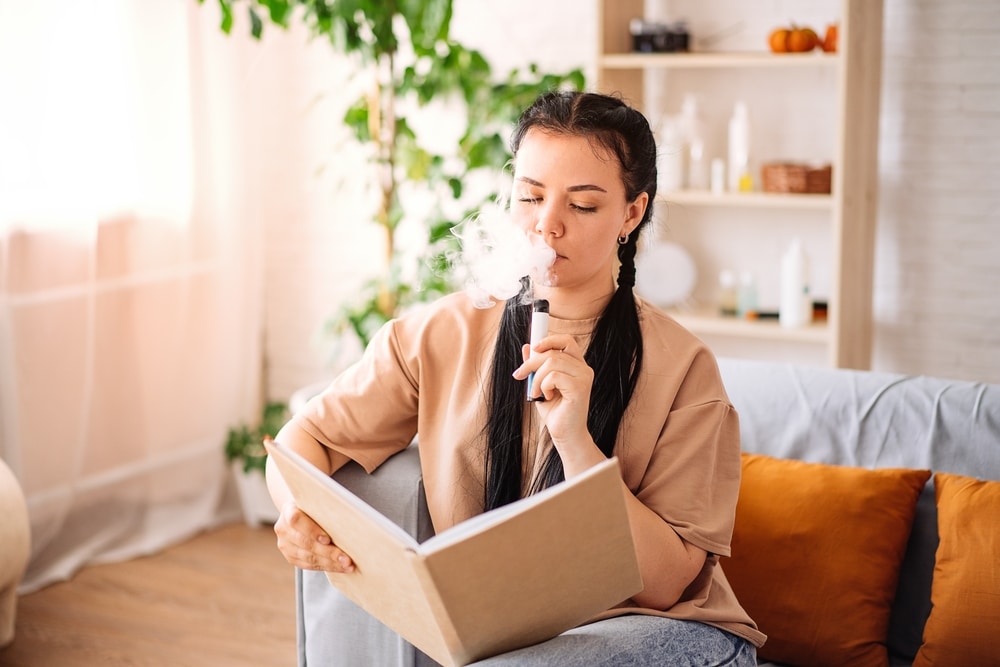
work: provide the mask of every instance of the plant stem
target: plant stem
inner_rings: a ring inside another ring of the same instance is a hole
[[[396,111],[395,107],[394,54],[390,51],[379,59],[374,87],[369,99],[369,131],[374,141],[379,164],[380,178],[381,200],[376,220],[384,231],[384,257],[387,273],[391,273],[395,252],[394,223],[392,217],[392,209],[396,187],[395,164],[395,153]],[[380,310],[387,315],[393,314],[397,306],[396,294],[387,280],[381,285],[377,299]]]

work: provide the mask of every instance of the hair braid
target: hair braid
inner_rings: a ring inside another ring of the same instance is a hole
[[[618,246],[618,256],[620,261],[620,265],[617,282],[620,287],[632,288],[635,284],[636,271],[635,260],[637,249],[636,235],[634,235],[624,244]]]

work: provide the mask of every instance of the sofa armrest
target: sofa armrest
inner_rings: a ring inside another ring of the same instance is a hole
[[[397,667],[420,667],[437,665],[425,655],[340,593],[322,572],[296,570],[295,581],[297,608],[298,663],[300,667],[316,667],[328,665],[367,667],[374,665]],[[427,539],[433,532],[425,500],[418,450],[415,444],[385,462],[370,476],[361,466],[352,462],[334,474],[335,479],[420,541]]]

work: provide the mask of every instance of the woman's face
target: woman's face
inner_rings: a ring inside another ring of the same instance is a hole
[[[513,218],[529,236],[539,239],[555,251],[556,259],[544,283],[552,287],[577,289],[596,294],[607,294],[614,289],[612,278],[617,259],[617,238],[632,232],[642,219],[648,197],[644,192],[633,202],[627,202],[619,164],[614,155],[592,145],[587,138],[532,129],[523,138],[516,157],[511,202]]]

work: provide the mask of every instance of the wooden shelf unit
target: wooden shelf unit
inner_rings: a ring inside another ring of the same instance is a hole
[[[751,70],[769,77],[781,77],[808,67],[831,71],[836,90],[827,91],[835,101],[835,127],[817,128],[834,134],[832,195],[784,195],[761,193],[672,192],[664,196],[669,205],[698,209],[703,216],[722,209],[731,215],[742,210],[806,211],[819,216],[830,226],[829,254],[819,259],[829,267],[828,320],[799,330],[787,330],[772,321],[749,321],[718,317],[708,313],[678,314],[678,319],[695,333],[770,341],[778,346],[790,340],[823,346],[826,363],[833,367],[870,368],[872,347],[872,293],[877,196],[877,154],[881,79],[883,0],[829,0],[834,10],[839,6],[839,44],[838,53],[774,54],[766,51],[659,54],[633,53],[629,24],[633,18],[644,17],[644,0],[598,0],[598,24],[597,90],[619,94],[648,113],[646,102],[649,78],[680,70],[702,70],[718,76],[738,76]],[[787,16],[774,16],[774,26],[787,22]],[[766,225],[761,225],[760,234],[768,233]],[[734,7],[744,7],[743,3],[733,0]],[[752,122],[769,122],[759,118]]]

